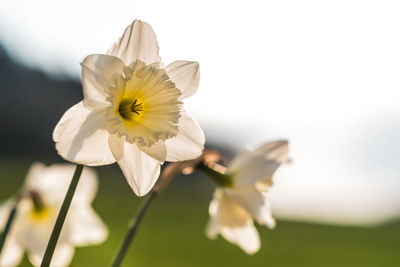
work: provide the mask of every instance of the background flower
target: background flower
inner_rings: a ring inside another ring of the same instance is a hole
[[[205,140],[204,134],[194,119],[184,110],[182,101],[196,92],[199,81],[199,63],[186,61],[176,61],[163,68],[159,57],[156,36],[149,24],[136,20],[125,31],[123,35],[105,55],[100,54],[87,56],[82,63],[82,80],[84,99],[66,112],[56,126],[53,135],[57,151],[64,159],[80,164],[93,166],[104,165],[118,162],[128,182],[136,194],[140,196],[145,194],[153,187],[160,173],[160,165],[165,161],[180,161],[195,158],[202,152]]]
[[[247,253],[252,254],[258,251],[260,247],[260,241],[258,233],[254,225],[253,218],[260,224],[271,228],[275,227],[275,221],[271,214],[271,209],[267,199],[267,190],[272,184],[272,177],[277,168],[287,159],[288,149],[288,141],[278,141],[265,144],[253,151],[244,150],[230,163],[225,174],[231,181],[231,185],[218,187],[214,194],[214,198],[211,202],[209,208],[210,219],[206,229],[206,233],[209,238],[216,238],[219,233],[228,241],[237,245],[243,249]]]
[[[28,253],[29,259],[33,265],[39,266],[48,242],[59,211],[74,171],[74,166],[63,164],[55,164],[48,167],[40,163],[35,163],[30,168],[22,191],[23,197],[19,202],[16,216],[2,252],[0,260],[0,266],[13,266],[18,265],[22,258],[24,250]],[[90,205],[94,199],[97,191],[97,176],[93,170],[84,168],[80,182],[69,211],[54,254],[51,266],[67,266],[74,255],[74,247],[102,243],[106,238],[108,233],[107,229]],[[5,223],[13,204],[13,198],[3,203],[0,207],[0,229],[4,228]]]

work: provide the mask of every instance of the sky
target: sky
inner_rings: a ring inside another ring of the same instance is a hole
[[[63,73],[79,79],[80,63],[86,55],[105,52],[135,18],[150,22],[157,35],[162,59],[165,64],[178,60],[191,60],[200,62],[201,77],[199,91],[184,104],[198,120],[212,141],[230,145],[236,149],[253,148],[267,140],[289,139],[292,164],[281,167],[275,178],[275,186],[270,193],[274,214],[280,218],[339,224],[372,225],[400,217],[400,92],[400,3],[396,1],[158,1],[97,1],[3,0],[0,9],[0,38],[8,50],[21,62],[54,73]]]

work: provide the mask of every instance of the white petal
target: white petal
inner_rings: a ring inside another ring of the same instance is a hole
[[[218,235],[219,231],[219,227],[218,220],[216,216],[210,216],[209,220],[206,227],[205,232],[206,236],[210,239],[216,239]]]
[[[167,153],[167,149],[165,143],[162,141],[160,141],[151,146],[152,147],[140,146],[138,145],[141,150],[150,156],[156,159],[161,162],[164,162],[166,159]]]
[[[165,69],[171,81],[175,83],[177,88],[182,92],[182,99],[192,96],[197,90],[199,83],[200,73],[199,69],[199,65],[197,62],[185,61],[176,61],[165,67]]]
[[[245,224],[240,227],[221,227],[221,235],[226,239],[232,243],[236,244],[248,254],[253,254],[257,252],[260,248],[260,241],[259,236],[257,230],[252,222],[250,222]]]
[[[15,237],[15,235],[10,232],[4,245],[0,258],[0,266],[5,267],[17,266],[20,262],[22,259],[23,254],[23,250],[22,246],[18,243]]]
[[[88,204],[93,202],[94,199],[97,193],[98,187],[98,180],[96,171],[92,168],[84,167],[79,183],[78,187],[76,190],[74,197],[73,202],[86,203]],[[72,180],[72,175],[71,178]]]
[[[21,206],[21,202],[19,206],[20,216],[16,226],[18,228],[17,235],[17,239],[20,243],[24,245],[25,250],[32,254],[36,254],[41,259],[47,246],[49,239],[57,217],[59,211],[59,207],[53,207],[53,209],[49,210],[50,213],[44,218],[42,220],[38,220],[32,219],[32,205],[30,201],[26,200],[23,204],[26,208],[23,212]],[[68,227],[63,227],[62,231],[60,235],[59,243],[65,242],[65,237],[68,236],[69,231]]]
[[[125,176],[129,184],[133,190],[138,196],[142,196],[148,193],[152,188],[156,182],[159,176],[161,162],[141,151],[136,144],[131,144],[118,137],[111,135],[110,138],[110,147],[116,158],[122,157],[117,161]],[[119,140],[115,139],[119,138]]]
[[[29,208],[22,213],[17,225],[18,227],[17,238],[24,246],[33,265],[39,266],[44,254],[46,248],[60,208],[54,207],[50,211],[49,216],[40,220],[34,221],[31,216],[31,203],[27,202]],[[51,266],[67,266],[72,257],[73,250],[69,249],[69,238],[71,231],[70,223],[66,223],[65,223],[61,232],[53,258]],[[68,213],[66,222],[71,215]]]
[[[124,144],[124,139],[115,135],[109,135],[108,141],[109,147],[116,161],[117,161],[121,160],[124,156],[124,147],[123,142]]]
[[[53,133],[53,139],[56,143],[56,148],[59,154],[65,159],[74,163],[92,166],[97,166],[110,164],[116,162],[108,146],[108,138],[109,134],[106,128],[107,119],[106,118],[106,109],[99,109],[91,110],[84,107],[82,101],[72,107],[66,112],[58,123]]]
[[[181,161],[193,159],[201,155],[204,148],[205,138],[204,134],[202,130],[196,121],[183,109],[181,111],[181,116],[179,119],[178,130],[178,134],[176,137],[166,140],[165,143],[167,147],[167,161]]]
[[[84,96],[85,100],[85,104],[89,104],[97,101],[100,102],[104,102],[107,95],[108,88],[115,83],[114,80],[121,74],[124,67],[124,62],[120,59],[116,57],[108,55],[95,54],[87,56],[81,64],[82,68],[82,83]]]
[[[108,232],[106,227],[100,218],[96,213],[90,206],[80,205],[75,205],[69,212],[68,222],[70,225],[70,229],[69,241],[76,246],[81,246],[94,244],[98,244],[102,242],[107,238]]]
[[[13,206],[14,201],[10,199],[5,201],[0,204],[0,233],[2,232],[3,228],[4,228],[10,212]]]
[[[205,231],[207,237],[211,239],[215,239],[217,236],[219,232],[219,220],[218,215],[219,203],[221,199],[222,195],[222,189],[218,188],[217,189],[214,193],[214,195],[213,199],[210,203],[209,208],[209,213],[210,217]]]
[[[266,193],[257,191],[253,185],[248,185],[250,186],[239,187],[225,190],[226,194],[228,195],[244,208],[257,220],[259,224],[265,225],[270,228],[274,228],[276,223],[272,216],[271,211],[270,205],[266,197]]]
[[[35,162],[33,163],[32,163],[28,171],[24,182],[26,186],[30,188],[31,185],[36,186],[34,185],[40,184],[40,181],[36,181],[41,178],[42,174],[46,169],[46,165],[40,162]]]
[[[73,257],[74,253],[74,248],[68,244],[64,243],[62,244],[57,244],[57,246],[54,252],[50,266],[53,267],[61,267],[68,266],[70,263]],[[28,254],[29,259],[31,263],[35,266],[40,266],[42,258],[44,254],[44,250],[42,253],[32,252]]]
[[[76,168],[76,165],[70,164],[54,164],[47,167],[39,162],[32,164],[25,181],[25,187],[39,192],[46,200],[54,204],[61,204],[64,198]],[[85,167],[83,170],[80,180],[73,199],[73,202],[86,203],[91,203],[96,195],[98,184],[96,172],[92,169]]]
[[[288,143],[285,139],[280,141],[270,142],[263,145],[254,151],[243,150],[237,157],[235,157],[229,166],[227,172],[235,174],[235,184],[238,186],[242,186],[257,183],[259,188],[265,190],[272,185],[272,177],[274,173],[281,164],[287,160],[288,154]]]
[[[286,140],[278,140],[280,141],[269,142],[262,145],[253,152],[256,155],[262,156],[269,160],[274,160],[282,163],[286,161],[288,157],[288,141]]]
[[[229,165],[227,171],[228,175],[230,173],[234,174],[234,180],[236,186],[242,186],[256,183],[258,181],[264,181],[272,185],[272,176],[277,169],[282,163],[274,160],[265,159],[266,158],[245,150],[239,153],[232,161]]]
[[[224,193],[221,197],[219,204],[218,215],[219,218],[220,232],[223,237],[230,242],[237,245],[243,249],[247,254],[252,254],[258,251],[260,247],[260,242],[257,230],[254,226],[253,222],[246,210],[232,199],[228,195]]]
[[[162,61],[158,54],[159,47],[158,46],[156,36],[151,26],[147,23],[139,20],[135,20],[131,25],[126,28],[123,35],[113,46],[107,53],[107,54],[115,56],[121,58],[127,66],[136,60],[140,60],[144,62],[148,65],[157,62]]]
[[[57,246],[54,252],[53,259],[52,257],[52,262],[51,266],[57,267],[61,267],[68,266],[70,263],[73,257],[74,253],[74,247],[73,247],[66,243],[65,243]]]
[[[25,181],[25,187],[31,190],[34,190],[41,194],[45,201],[53,204],[57,203],[62,203],[73,175],[76,165],[68,164],[55,164],[51,166],[47,167],[43,164],[37,162],[32,164],[28,172],[27,177]]]

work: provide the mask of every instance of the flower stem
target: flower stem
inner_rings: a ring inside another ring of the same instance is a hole
[[[117,255],[114,260],[111,266],[114,267],[119,267],[121,264],[129,248],[129,247],[133,240],[142,220],[151,203],[153,199],[157,196],[158,192],[153,190],[150,194],[148,198],[141,202],[141,204],[135,218],[131,224],[123,242],[119,250]]]
[[[203,164],[199,165],[199,169],[201,169],[206,172],[211,179],[218,185],[224,187],[228,187],[232,186],[232,178],[230,175],[226,174],[226,168],[218,163],[214,162],[213,164]]]
[[[11,228],[12,223],[15,217],[17,211],[18,201],[19,200],[15,201],[15,202],[13,207],[9,214],[4,230],[1,235],[0,240],[0,256],[2,251],[2,250],[6,240],[8,234]]]
[[[66,195],[65,197],[59,213],[48,244],[40,267],[47,267],[49,266],[61,231],[68,211],[78,183],[83,169],[83,165],[77,165],[75,171],[74,175],[72,179]]]
[[[174,162],[167,165],[163,170],[157,183],[146,200],[142,201],[138,211],[135,217],[130,226],[123,242],[111,266],[114,267],[119,267],[121,264],[134,238],[142,220],[150,204],[155,197],[164,190],[169,183],[180,173],[187,174],[185,175],[192,173],[195,168],[205,160],[205,157],[211,157],[217,159],[221,158],[220,157],[219,153],[212,151],[203,152],[203,154],[199,157],[192,160],[178,162]]]

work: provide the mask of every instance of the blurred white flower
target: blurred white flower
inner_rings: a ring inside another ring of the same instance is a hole
[[[197,89],[199,81],[199,66],[197,62],[183,61],[176,61],[163,68],[158,52],[156,36],[149,24],[136,20],[125,30],[123,35],[106,54],[89,55],[82,63],[82,80],[84,100],[69,109],[63,116],[55,128],[53,135],[58,153],[66,160],[80,164],[94,166],[110,164],[117,161],[134,192],[140,196],[148,193],[155,183],[160,173],[160,166],[165,161],[180,161],[192,159],[200,155],[203,149],[205,138],[201,129],[193,118],[184,110],[182,100],[193,95]]]
[[[57,164],[47,167],[40,163],[35,163],[30,167],[23,189],[23,196],[18,205],[17,213],[0,257],[0,266],[5,267],[18,265],[22,258],[24,251],[27,252],[30,262],[39,267],[58,214],[74,172],[74,166],[65,164]],[[108,235],[107,229],[90,205],[94,198],[97,191],[97,176],[93,170],[84,168],[79,184],[64,224],[52,261],[51,266],[68,266],[74,254],[74,247],[102,243]],[[13,205],[13,200],[11,199],[0,205],[0,232],[5,226],[6,220]]]
[[[206,231],[207,236],[212,239],[216,238],[219,233],[228,241],[239,246],[247,253],[252,254],[258,251],[260,247],[260,241],[258,233],[253,223],[253,218],[260,224],[272,228],[276,225],[271,213],[271,209],[267,199],[267,189],[272,186],[272,176],[282,162],[287,161],[288,147],[288,141],[278,141],[265,144],[254,151],[242,151],[229,165],[224,176],[214,178],[220,185],[214,193],[214,198],[211,202],[209,208],[210,219],[207,226]]]

